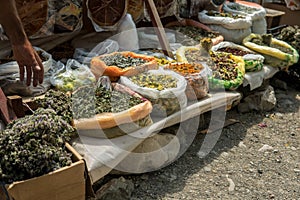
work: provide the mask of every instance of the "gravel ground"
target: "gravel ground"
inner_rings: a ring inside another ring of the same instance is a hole
[[[235,199],[300,199],[300,108],[300,92],[288,87],[288,91],[276,90],[277,105],[271,112],[254,112],[242,114],[237,112],[235,108],[227,112],[226,118],[239,120],[240,122],[223,128],[222,133],[217,143],[211,152],[205,158],[200,158],[197,154],[205,136],[202,134],[198,134],[185,154],[170,165],[160,170],[140,175],[128,176],[124,176],[126,180],[131,180],[134,184],[134,190],[131,196],[132,200],[163,199]]]

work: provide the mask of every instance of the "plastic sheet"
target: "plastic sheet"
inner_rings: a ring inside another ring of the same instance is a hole
[[[53,62],[51,54],[48,53],[42,49],[38,48],[39,47],[34,47],[35,50],[40,52],[40,55],[43,57],[44,61],[42,62],[44,67],[44,80],[42,84],[40,84],[36,87],[31,86],[27,86],[25,83],[20,81],[19,70],[19,66],[16,61],[13,61],[5,63],[0,65],[0,87],[2,87],[3,91],[6,95],[14,95],[16,94],[22,96],[36,96],[40,95],[44,93],[49,89],[51,85],[50,81],[50,77],[52,74],[52,68]],[[26,76],[26,71],[24,76],[25,78]]]

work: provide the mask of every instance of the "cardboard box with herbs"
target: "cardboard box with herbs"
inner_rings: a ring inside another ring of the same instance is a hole
[[[1,159],[0,164],[0,174],[1,186],[0,195],[1,199],[27,200],[38,199],[73,199],[85,199],[86,193],[86,168],[85,163],[81,156],[75,151],[69,143],[72,139],[77,137],[77,133],[68,119],[58,114],[59,110],[54,110],[48,103],[42,102],[45,100],[40,100],[38,109],[32,113],[21,118],[11,121],[0,134],[0,155]]]

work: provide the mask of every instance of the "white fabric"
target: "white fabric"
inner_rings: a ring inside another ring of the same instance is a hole
[[[253,90],[261,86],[264,80],[272,77],[280,70],[277,68],[265,65],[262,70],[261,70],[257,72],[247,72],[244,77],[243,87],[244,85],[244,87],[248,85],[250,86],[250,90]]]

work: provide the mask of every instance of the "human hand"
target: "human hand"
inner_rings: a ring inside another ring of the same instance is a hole
[[[38,84],[38,83],[42,84],[44,77],[44,68],[41,60],[38,54],[33,48],[31,44],[27,39],[24,43],[25,44],[20,44],[12,45],[12,47],[14,58],[17,62],[19,66],[20,81],[24,81],[25,68],[26,70],[26,83],[28,86],[31,85],[31,81],[33,77],[33,85],[35,88]]]

